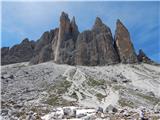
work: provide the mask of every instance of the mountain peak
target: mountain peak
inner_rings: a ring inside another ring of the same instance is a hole
[[[99,18],[101,17],[96,17],[95,24],[96,25],[102,25],[103,24],[101,19]]]
[[[121,62],[124,63],[135,63],[139,60],[137,60],[137,55],[136,55],[134,47],[131,41],[130,35],[127,29],[119,19],[118,19],[116,23],[115,41],[115,45],[118,53],[120,57]]]
[[[111,34],[111,32],[110,28],[106,25],[104,24],[100,18],[101,17],[96,17],[95,22],[93,26],[92,30],[97,33],[106,33]],[[111,36],[112,36],[113,35],[111,35]]]
[[[68,14],[64,12],[62,12],[60,18],[60,22],[63,21],[70,21]]]
[[[75,17],[74,15],[71,21],[71,23],[75,24],[76,23],[75,18]]]
[[[25,43],[29,43],[29,39],[27,38],[26,38],[22,41],[23,45]]]

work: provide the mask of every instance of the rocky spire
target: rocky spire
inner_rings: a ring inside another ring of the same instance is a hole
[[[135,52],[134,47],[131,41],[130,36],[130,35],[127,29],[119,19],[118,19],[116,23],[115,41],[115,46],[120,57],[121,62],[124,63],[134,63],[138,62],[137,57]]]
[[[150,64],[155,63],[148,57],[147,56],[143,51],[141,48],[139,51],[138,57],[138,61],[141,62],[147,63]]]
[[[94,24],[94,26],[99,26],[103,25],[102,20],[98,17],[97,16]]]
[[[75,42],[79,33],[78,29],[78,25],[77,27],[74,16],[72,20],[71,23],[67,13],[62,12],[61,16],[60,17],[60,24],[59,29],[58,38],[55,51],[55,55],[54,60],[56,63],[60,63],[73,64],[73,56],[72,58],[73,54],[72,53],[75,47]]]
[[[95,23],[94,24],[92,28],[93,31],[97,33],[103,33],[101,32],[106,33],[107,33],[111,35],[112,37],[111,31],[109,27],[105,25],[99,17],[96,17]]]
[[[75,42],[77,38],[79,33],[78,27],[75,20],[75,19],[74,15],[73,17],[70,24],[70,31],[72,34],[74,40]]]
[[[76,51],[75,60],[75,64],[84,65],[101,65],[117,63],[119,62],[119,59],[117,54],[113,46],[113,39],[112,34],[110,28],[105,25],[99,17],[97,17],[93,26],[92,30],[88,31],[85,31],[79,34],[76,44]]]

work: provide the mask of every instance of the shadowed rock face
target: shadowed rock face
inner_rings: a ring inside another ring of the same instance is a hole
[[[54,39],[54,38],[56,34],[57,29],[53,29],[55,30],[51,30],[50,32],[48,31],[43,33],[43,35],[41,37],[36,43],[34,51],[34,55],[30,61],[30,64],[36,64],[48,61],[52,59],[53,59],[53,54],[51,53],[53,53],[52,49],[52,45],[51,44]]]
[[[9,51],[9,47],[2,47],[1,50],[1,56],[2,58],[6,56],[7,55]]]
[[[21,62],[28,61],[33,57],[34,48],[35,46],[35,42],[33,41],[29,41],[27,38],[23,40],[21,44],[17,45],[15,45],[11,48],[10,49],[8,48],[3,48],[1,49],[2,53],[1,56],[1,65],[9,64],[13,63],[17,63]]]
[[[120,61],[123,63],[134,63],[138,62],[137,57],[135,52],[134,47],[131,41],[130,35],[128,31],[125,26],[124,26],[120,20],[117,20],[116,26],[115,39],[115,46],[120,57]]]
[[[138,57],[137,55],[138,59],[138,61],[141,62],[151,64],[155,63],[148,57],[147,56],[143,51],[141,48],[139,51]]]
[[[99,17],[97,17],[94,25],[92,29],[92,30],[85,31],[79,34],[78,38],[77,39],[76,45],[75,60],[75,64],[84,65],[101,65],[117,63],[119,62],[119,59],[117,54],[113,46],[113,41],[112,34],[110,28],[105,25],[101,20]]]

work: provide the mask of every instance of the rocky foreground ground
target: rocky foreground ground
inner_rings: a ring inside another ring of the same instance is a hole
[[[92,120],[96,119],[113,120],[137,120],[142,118],[152,120],[156,120],[160,119],[160,71],[159,66],[146,64],[120,64],[105,66],[101,66],[91,67],[81,66],[59,65],[54,63],[52,61],[36,65],[30,65],[26,62],[27,63],[19,63],[10,65],[2,66],[1,84],[2,88],[1,93],[2,96],[1,101],[1,120],[52,120],[71,119]]]

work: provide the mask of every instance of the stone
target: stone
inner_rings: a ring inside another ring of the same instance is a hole
[[[160,113],[160,102],[154,106],[154,112],[156,113]]]
[[[118,109],[111,105],[110,105],[106,107],[105,112],[108,113],[114,113],[118,112]]]
[[[1,114],[2,116],[6,116],[8,114],[8,110],[6,109],[1,109]]]
[[[10,79],[14,79],[14,76],[10,74],[5,74],[1,76],[3,77],[1,78],[5,79],[10,78]]]
[[[123,63],[136,63],[138,62],[134,47],[131,41],[130,35],[127,29],[119,19],[118,19],[116,23],[115,41],[114,45],[118,53],[120,58],[120,62]]]
[[[98,112],[103,113],[103,108],[102,107],[98,107],[96,111],[98,114]]]
[[[148,95],[154,97],[155,97],[155,96],[154,92],[150,91],[151,92],[147,92]]]
[[[64,108],[63,110],[63,114],[67,116],[69,116],[71,113],[72,112],[70,108]]]

